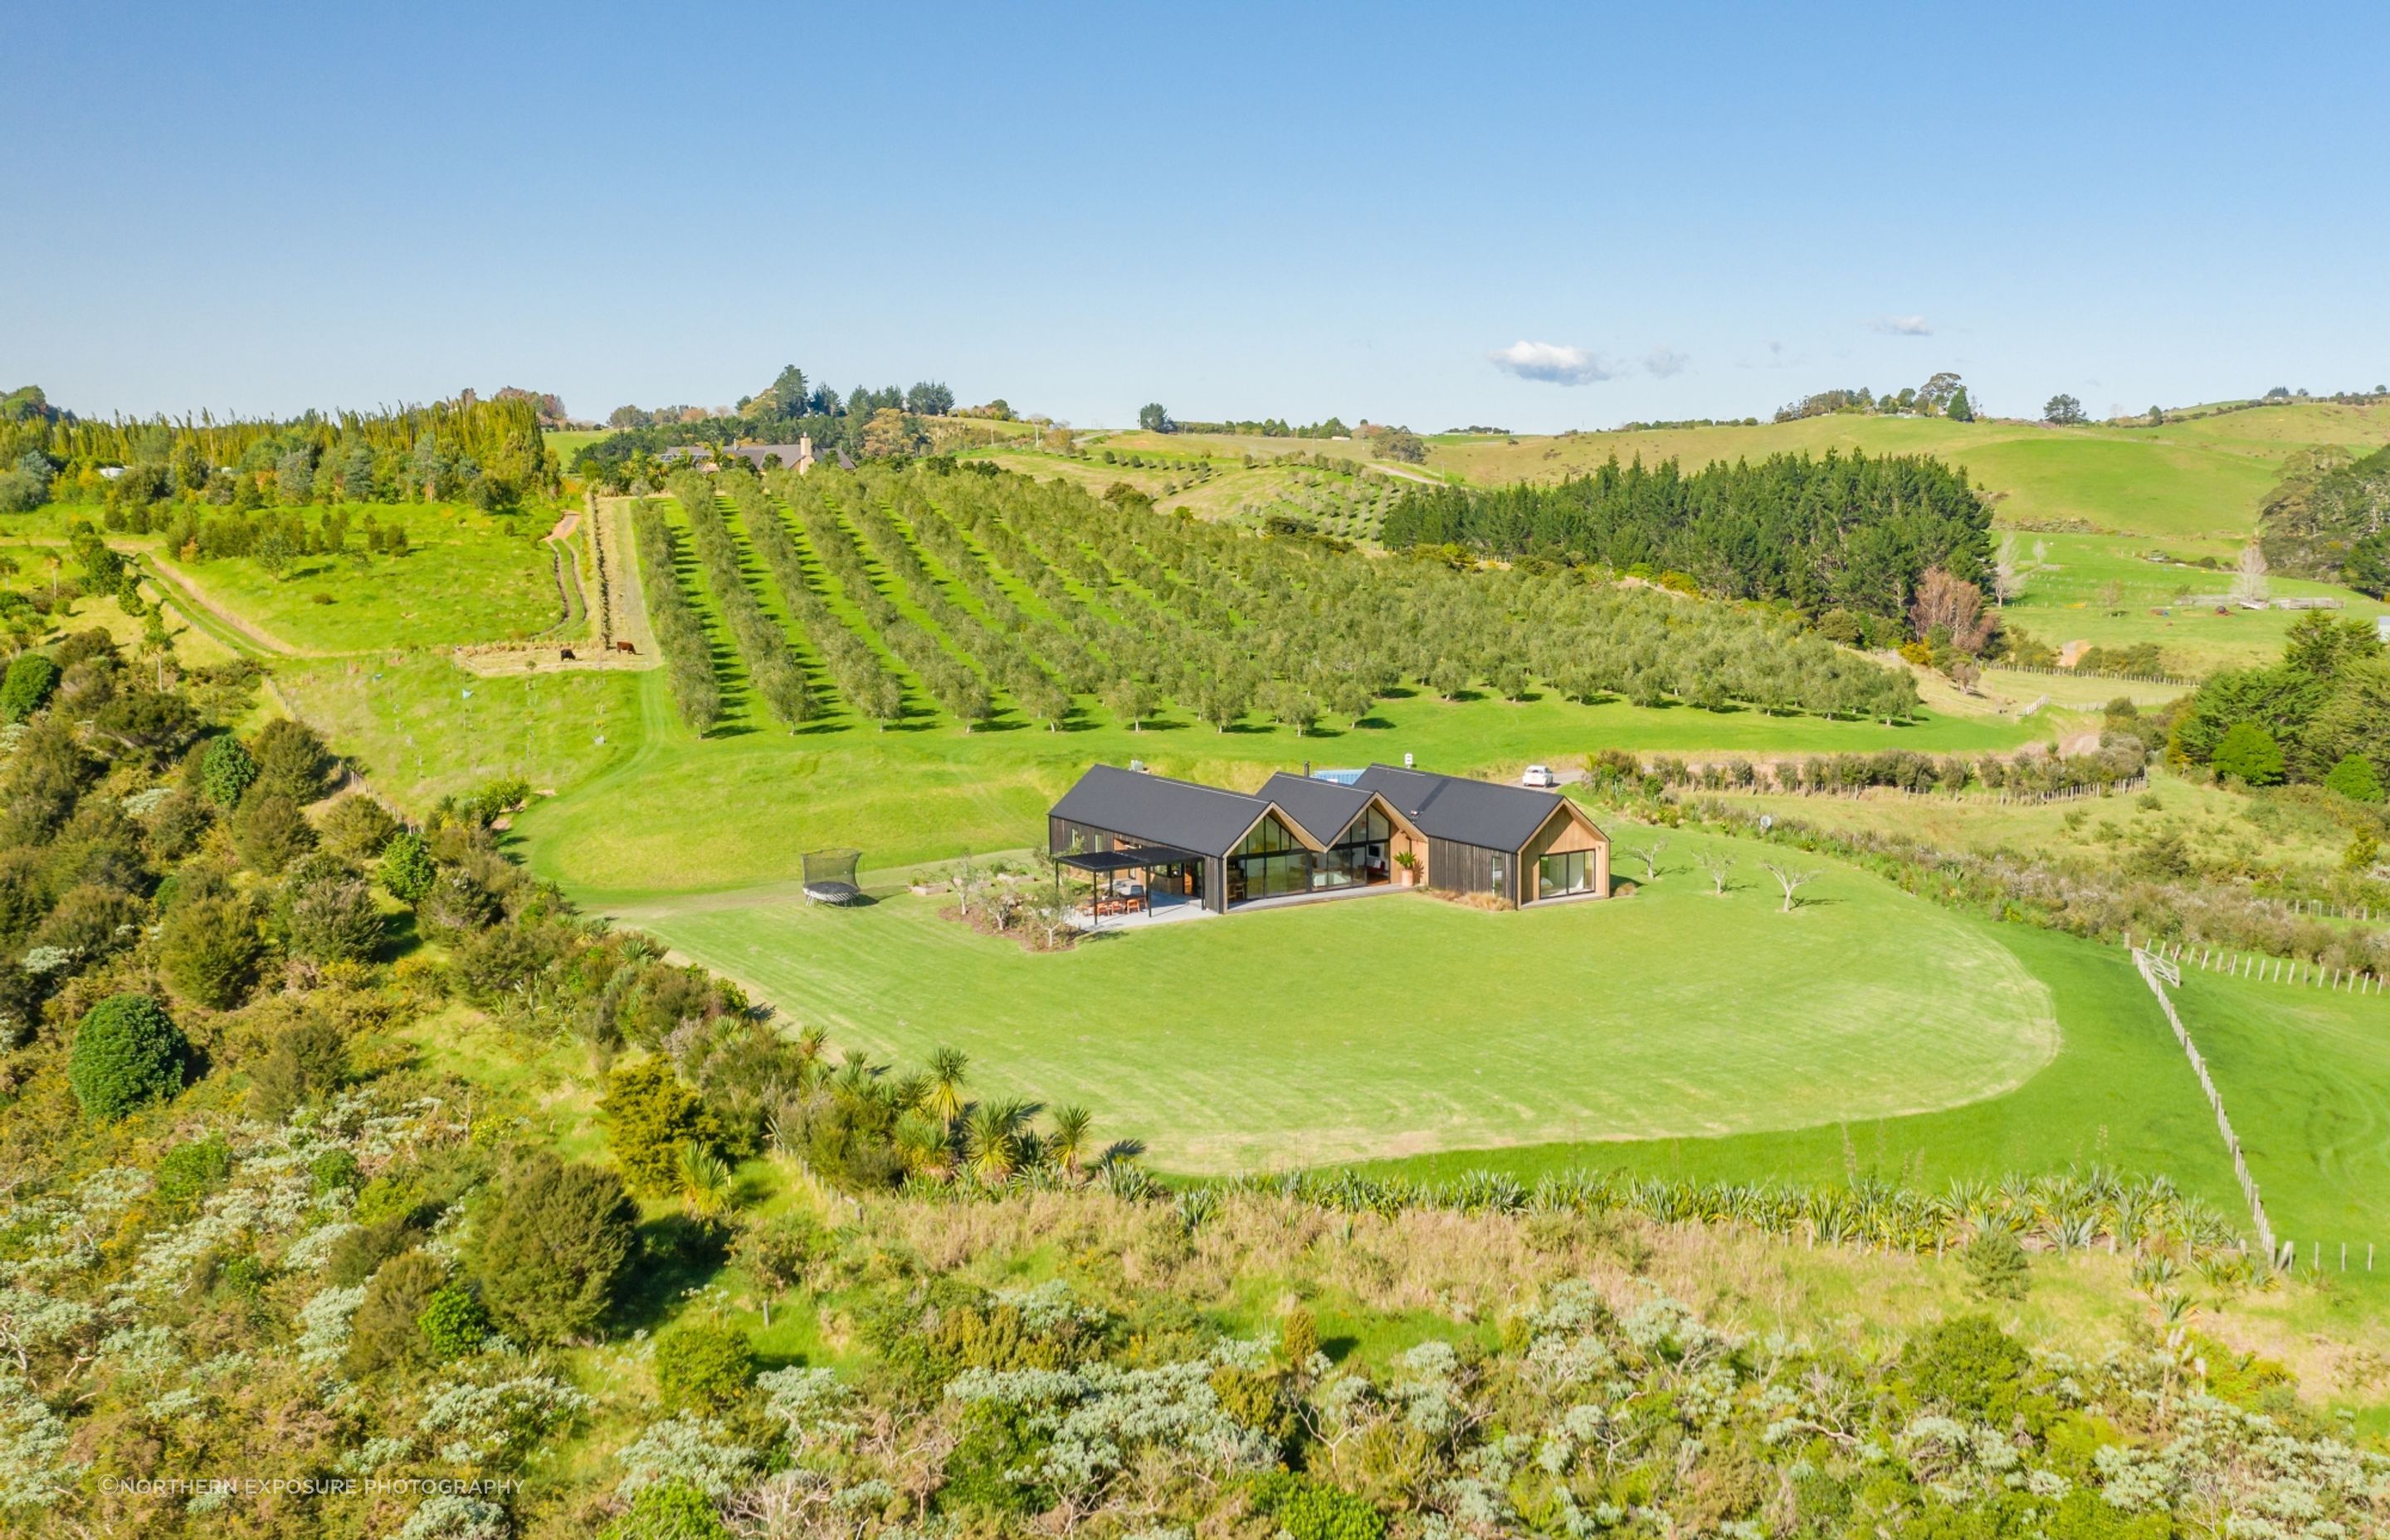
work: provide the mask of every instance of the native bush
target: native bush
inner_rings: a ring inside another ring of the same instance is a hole
[[[478,1350],[490,1334],[490,1320],[476,1290],[465,1280],[452,1279],[431,1293],[417,1321],[420,1337],[430,1357],[444,1362],[463,1357]]]
[[[265,952],[254,915],[247,902],[238,897],[210,895],[178,901],[165,915],[160,943],[160,959],[167,980],[178,993],[212,1008],[228,1008],[241,1001],[253,982]]]
[[[258,734],[251,749],[258,769],[256,784],[263,794],[284,797],[302,807],[319,799],[328,790],[334,761],[323,740],[312,728],[286,717],[267,724]]]
[[[675,1328],[656,1339],[652,1367],[664,1410],[716,1415],[727,1412],[744,1398],[754,1380],[757,1368],[753,1350],[746,1333],[727,1326],[697,1320]]]
[[[58,683],[60,670],[54,661],[43,653],[27,651],[19,654],[10,661],[4,676],[0,676],[0,725],[19,722],[42,707]]]
[[[284,933],[291,956],[324,963],[370,961],[379,948],[385,930],[384,919],[365,879],[343,866],[330,866],[328,869],[309,870],[303,868],[293,875],[288,894]],[[328,857],[315,856],[309,862],[328,862]]]
[[[380,882],[392,896],[410,905],[418,904],[429,895],[439,877],[437,865],[422,837],[411,832],[400,832],[387,841],[381,853]]]
[[[315,833],[292,799],[277,793],[264,792],[245,798],[232,816],[229,826],[234,847],[250,868],[264,876],[277,876],[290,862],[315,847]]]
[[[427,1356],[429,1350],[419,1322],[432,1300],[448,1280],[449,1264],[423,1251],[408,1251],[383,1263],[372,1276],[354,1316],[344,1364],[351,1376],[368,1376],[385,1366]]]
[[[211,739],[199,764],[199,783],[207,797],[221,808],[232,808],[239,803],[261,772],[249,749],[228,732]]]
[[[485,1306],[499,1328],[521,1342],[554,1342],[588,1335],[601,1323],[636,1243],[636,1210],[614,1173],[587,1165],[567,1164],[542,1151],[523,1155],[506,1175],[479,1232],[472,1264]]]
[[[331,1094],[346,1082],[350,1068],[345,1036],[338,1023],[326,1017],[313,1016],[291,1024],[276,1034],[265,1055],[251,1068],[251,1105],[260,1116],[277,1123],[295,1109]]]
[[[680,1184],[679,1148],[691,1142],[709,1149],[720,1143],[719,1128],[698,1092],[681,1084],[669,1059],[650,1058],[620,1066],[610,1073],[599,1109],[606,1120],[608,1143],[631,1187],[643,1193],[662,1196],[677,1190]]]
[[[374,797],[359,792],[344,796],[333,802],[324,815],[320,832],[327,846],[351,861],[364,862],[381,856],[402,828],[397,819]]]
[[[69,1081],[84,1115],[100,1122],[114,1121],[142,1104],[180,1090],[187,1045],[178,1028],[158,1002],[147,995],[127,994],[112,996],[93,1007],[81,1020],[70,1058]]]

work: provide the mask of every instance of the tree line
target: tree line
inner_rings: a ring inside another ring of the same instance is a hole
[[[1927,456],[1872,456],[1776,454],[1759,464],[1715,462],[1689,474],[1673,459],[1653,468],[1611,460],[1595,471],[1543,486],[1523,484],[1484,490],[1449,486],[1409,488],[1385,517],[1381,539],[1390,547],[1447,545],[1503,558],[1531,556],[1685,574],[1704,592],[1723,597],[1787,600],[1812,616],[1838,608],[1895,620],[1906,616],[1928,571],[1939,567],[1962,582],[1978,583],[1991,569],[1990,507],[1971,488],[1965,471]]]
[[[36,413],[0,422],[0,512],[23,510],[48,501],[101,506],[115,519],[154,519],[153,505],[201,504],[238,508],[340,502],[465,501],[485,507],[508,507],[525,496],[556,491],[557,457],[543,444],[540,400],[523,392],[486,401],[468,392],[451,401],[372,412],[307,413],[289,420],[199,417],[96,420]]]

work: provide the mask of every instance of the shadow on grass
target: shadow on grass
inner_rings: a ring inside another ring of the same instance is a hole
[[[726,1263],[729,1233],[726,1226],[681,1213],[667,1213],[647,1221],[638,1227],[639,1249],[625,1275],[616,1300],[615,1320],[623,1328],[653,1331],[675,1315],[679,1301],[687,1290],[709,1283]]]

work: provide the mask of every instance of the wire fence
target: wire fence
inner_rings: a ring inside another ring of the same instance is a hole
[[[1996,671],[2068,678],[2091,678],[2176,686],[2195,686],[2202,682],[2197,677],[2109,671],[2072,669],[2047,665],[2029,665],[2004,662],[1989,665]]]
[[[2197,1075],[2209,1102],[2252,1215],[2255,1230],[2269,1260],[2281,1254],[2257,1184],[2250,1171],[2239,1138],[2230,1123],[2220,1094],[2165,986],[2169,977],[2178,988],[2180,978],[2178,968],[2137,947],[2132,953],[2138,970],[2157,998],[2177,1038]]]
[[[2174,967],[2232,978],[2358,995],[2382,995],[2390,985],[2381,975],[2367,971],[2214,946],[2156,940],[2136,947],[2127,932],[2124,941],[2139,954],[2144,950]]]

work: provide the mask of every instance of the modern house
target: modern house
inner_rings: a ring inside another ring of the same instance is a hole
[[[1049,847],[1060,860],[1093,873],[1139,872],[1150,899],[1193,901],[1216,913],[1262,901],[1405,884],[1493,895],[1514,905],[1610,893],[1608,839],[1578,806],[1558,794],[1374,764],[1347,784],[1279,772],[1251,794],[1106,765],[1092,766],[1049,812]]]

